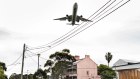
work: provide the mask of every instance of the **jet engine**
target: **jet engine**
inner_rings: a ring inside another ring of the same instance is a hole
[[[71,21],[71,17],[68,15],[66,15],[67,18],[69,22]]]
[[[66,15],[67,18],[69,15]]]
[[[77,17],[76,20],[78,23],[80,21],[80,17]]]
[[[84,16],[80,15],[82,16],[78,16],[76,19],[77,22],[81,21],[79,20]]]

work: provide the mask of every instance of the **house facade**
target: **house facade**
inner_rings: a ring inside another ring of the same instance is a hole
[[[140,62],[136,61],[128,60],[124,59],[120,59],[113,65],[113,69],[116,71],[117,75],[117,79],[140,79]]]
[[[89,55],[85,55],[85,58],[81,59],[80,58],[79,56],[75,56],[75,57],[77,61],[72,64],[74,65],[70,66],[72,67],[67,70],[67,72],[66,79],[101,79],[99,75],[97,73],[97,64],[91,59]]]

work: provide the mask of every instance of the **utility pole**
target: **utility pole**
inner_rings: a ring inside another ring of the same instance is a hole
[[[72,79],[73,79],[73,73],[74,75],[73,70],[73,60],[72,63]]]
[[[36,54],[38,55],[38,70],[39,68],[39,60],[40,54]]]
[[[27,79],[28,79],[28,71],[30,70],[27,70]]]
[[[26,45],[24,43],[23,48],[23,53],[22,58],[22,62],[21,75],[21,79],[23,79],[23,74],[24,62],[25,53],[26,49]]]

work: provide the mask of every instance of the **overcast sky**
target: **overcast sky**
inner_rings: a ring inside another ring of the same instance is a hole
[[[8,69],[6,73],[9,75],[12,73],[20,73],[21,71],[21,64],[17,64],[22,62],[21,61],[21,55],[23,50],[23,45],[24,43],[29,46],[34,47],[44,45],[60,37],[77,26],[78,25],[75,26],[67,25],[68,21],[60,21],[52,20],[61,17],[65,17],[67,14],[70,15],[72,14],[72,8],[74,3],[77,2],[78,4],[78,15],[82,15],[84,18],[88,18],[91,15],[107,2],[109,0],[52,0],[26,0],[22,1],[18,0],[1,0],[0,3],[0,61],[5,62],[7,66]],[[111,52],[113,54],[113,58],[111,62],[112,66],[117,60],[122,59],[126,59],[140,61],[140,12],[139,7],[140,1],[138,0],[131,0],[130,2],[119,9],[99,22],[87,29],[65,42],[41,54],[40,63],[42,69],[46,60],[50,54],[56,52],[54,51],[59,51],[65,48],[70,49],[72,55],[79,55],[81,59],[82,57],[83,59],[85,55],[90,55],[91,59],[93,59],[98,65],[101,64],[107,64],[107,63],[104,56],[107,52]],[[27,52],[25,56],[30,58],[25,58],[25,64],[24,73],[27,73],[27,70],[29,70],[29,73],[33,73],[37,68],[37,57],[38,56],[28,57],[33,55],[29,52]],[[18,58],[19,56],[20,58],[16,63],[14,63]],[[9,66],[7,65],[13,64],[13,63],[17,65],[13,65]],[[38,53],[40,52],[34,51],[31,52]]]

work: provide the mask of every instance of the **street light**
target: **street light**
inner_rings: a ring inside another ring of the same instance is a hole
[[[39,60],[40,54],[36,54],[38,55],[38,70],[39,68]]]

